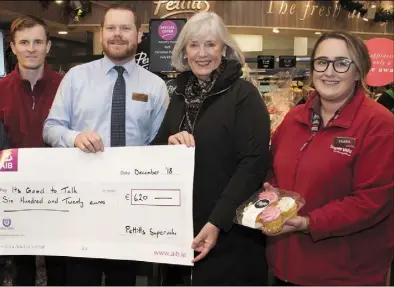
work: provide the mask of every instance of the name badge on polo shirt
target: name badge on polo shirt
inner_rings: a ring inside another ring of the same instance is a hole
[[[147,94],[137,93],[133,93],[132,96],[132,100],[143,102],[147,102],[148,100],[148,96]]]
[[[333,145],[334,147],[349,148],[355,148],[356,140],[355,138],[351,137],[334,137],[334,141]]]

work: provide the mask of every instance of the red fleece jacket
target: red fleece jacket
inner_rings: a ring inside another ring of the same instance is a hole
[[[384,285],[393,256],[394,222],[393,218],[394,170],[394,116],[382,106],[366,97],[364,92],[361,88],[332,122],[312,136],[311,125],[312,103],[317,95],[311,96],[307,103],[296,107],[290,111],[272,138],[273,167],[275,175],[271,182],[282,188],[300,193],[306,200],[306,204],[298,214],[310,216],[310,234],[297,233],[269,238],[267,253],[269,265],[276,277],[300,285]]]
[[[0,80],[0,120],[4,123],[5,129],[10,141],[11,147],[15,148],[34,147],[43,147],[47,146],[43,141],[42,135],[43,129],[43,122],[47,117],[58,87],[62,79],[62,75],[53,71],[48,65],[45,65],[42,78],[38,80],[32,91],[30,82],[21,78],[17,64],[15,70],[4,78]]]

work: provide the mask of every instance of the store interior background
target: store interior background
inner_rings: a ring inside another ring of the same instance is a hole
[[[99,40],[100,19],[106,7],[115,1],[0,1],[0,28],[7,37],[11,22],[17,17],[24,14],[33,14],[42,18],[49,24],[52,47],[48,57],[48,61],[54,69],[66,72],[73,66],[93,59],[102,53]],[[319,36],[317,33],[323,33],[323,30],[310,28],[303,29],[291,27],[255,26],[230,26],[229,29],[243,50],[246,58],[255,59],[259,55],[271,55],[275,56],[286,55],[293,55],[307,58]],[[82,19],[77,22],[64,18],[63,6],[68,2],[91,2],[91,11]],[[364,40],[379,36],[394,39],[394,33],[392,24],[387,33],[379,35],[373,32],[364,31],[356,34]],[[242,4],[248,6],[247,10],[253,11],[257,1],[247,1]],[[393,1],[368,1],[372,2],[384,2],[386,7],[393,7]],[[288,10],[292,1],[272,1],[279,7],[280,2],[286,2]],[[136,5],[138,14],[138,5],[141,1],[116,1],[118,2],[128,2]],[[251,69],[257,69],[257,62],[248,62]],[[144,32],[148,32],[148,24],[144,23],[142,27]],[[46,2],[53,2],[47,9],[43,8]],[[297,63],[297,67],[307,67],[307,64]],[[146,20],[147,11],[142,11]],[[9,46],[6,39],[5,47]],[[311,3],[320,1],[307,1]]]
[[[101,45],[99,39],[100,23],[106,7],[116,2],[128,2],[137,6],[137,14],[148,20],[153,11],[138,10],[139,6],[146,5],[141,1],[91,1],[91,12],[77,22],[73,21],[63,15],[64,11],[63,7],[68,2],[81,2],[79,1],[0,1],[0,28],[5,36],[5,46],[6,57],[11,57],[11,65],[7,67],[8,71],[12,70],[16,62],[9,48],[9,35],[11,22],[18,17],[25,14],[32,14],[45,20],[49,27],[52,46],[47,60],[53,69],[64,73],[74,66],[83,63],[102,57]],[[241,25],[228,25],[229,29],[241,47],[246,58],[253,61],[247,61],[251,72],[261,79],[267,76],[266,71],[258,71],[256,58],[260,55],[271,55],[277,57],[284,55],[296,55],[300,60],[297,64],[297,69],[303,73],[303,78],[306,82],[309,68],[309,56],[314,45],[321,34],[328,30],[319,28],[319,23],[313,22],[317,27],[303,28],[268,25],[263,26]],[[368,25],[381,25],[376,23],[373,24],[371,19],[362,19],[357,19],[360,25],[367,25],[365,31],[352,31],[365,41],[375,37],[389,38],[394,41],[394,30],[392,21],[383,32],[376,33],[376,30],[370,29]],[[157,270],[151,270],[147,268],[141,268],[138,285],[157,285]],[[254,7],[261,7],[261,1],[232,1],[254,14],[255,19],[259,17],[259,10]],[[290,7],[291,3],[310,2],[321,4],[322,1],[275,1],[277,6],[284,2]],[[394,1],[367,1],[373,3],[384,2],[385,7],[392,8]],[[145,20],[142,28],[146,34],[149,29],[148,24]],[[230,1],[208,1],[217,2],[217,6],[221,6]],[[275,24],[280,24],[287,19],[281,18]],[[52,2],[48,8],[44,8],[46,2]],[[263,85],[259,91],[264,92]],[[329,20],[322,21],[336,21],[335,19]]]

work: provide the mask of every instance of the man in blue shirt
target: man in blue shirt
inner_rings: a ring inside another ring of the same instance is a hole
[[[124,68],[123,76],[126,86],[125,96],[126,106],[125,133],[125,145],[147,145],[155,136],[165,114],[169,99],[165,82],[159,77],[136,64],[134,57],[137,46],[142,36],[142,31],[137,29],[133,11],[124,8],[128,6],[119,4],[111,6],[106,14],[101,34],[101,40],[105,58],[74,67],[66,74],[58,89],[55,99],[48,117],[44,124],[43,138],[45,142],[54,147],[77,147],[86,152],[93,152],[102,151],[105,146],[111,146],[111,107],[114,86],[119,73],[113,68],[118,65]]]
[[[109,7],[105,14],[101,32],[101,43],[105,54],[104,58],[72,68],[65,76],[59,87],[48,117],[44,123],[43,134],[44,141],[55,147],[76,147],[85,152],[92,153],[104,151],[104,147],[148,145],[153,139],[159,128],[167,108],[169,100],[167,89],[164,80],[136,64],[134,57],[137,46],[141,39],[142,33],[134,8],[123,4],[116,4]],[[133,261],[78,258],[67,258],[67,285],[101,285],[102,273],[105,273],[105,285],[129,286],[135,285],[136,269]]]

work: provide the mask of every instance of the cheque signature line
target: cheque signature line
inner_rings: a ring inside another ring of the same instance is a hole
[[[52,209],[20,209],[16,210],[4,210],[4,212],[17,212],[34,211],[42,211],[59,212],[71,212],[68,210]]]

